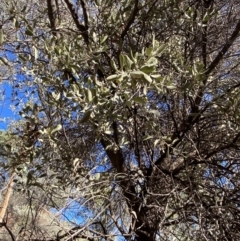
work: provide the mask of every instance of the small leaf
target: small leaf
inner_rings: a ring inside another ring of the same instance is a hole
[[[166,45],[164,44],[160,46],[157,50],[158,54],[162,53],[165,49],[166,47]]]
[[[60,124],[59,124],[53,129],[52,129],[50,133],[53,134],[58,131],[62,129],[62,125]]]
[[[156,79],[162,78],[162,76],[158,74],[154,74],[150,76],[153,78]]]
[[[96,42],[97,42],[97,36],[95,32],[93,32],[93,41]]]
[[[155,39],[155,35],[153,35],[152,43],[153,49],[155,47],[155,43],[156,43]]]
[[[155,69],[155,67],[153,66],[143,66],[141,69],[141,71],[145,73],[146,74],[151,74]]]
[[[102,85],[103,87],[103,83],[102,82],[97,80],[97,78],[95,78],[94,81],[96,84],[96,85],[101,87]]]
[[[160,139],[158,139],[154,141],[154,148],[160,141]]]
[[[34,35],[31,29],[29,28],[27,28],[25,32],[25,34],[29,36],[33,36]]]
[[[1,62],[8,66],[9,66],[8,61],[6,58],[2,57],[0,57]]]
[[[135,57],[133,55],[132,49],[130,49],[130,56],[134,63],[137,64],[137,53]]]
[[[150,47],[146,49],[146,52],[147,56],[151,56],[151,54],[153,49],[154,48]]]
[[[170,85],[165,87],[168,89],[176,89],[176,86],[172,85]]]
[[[143,141],[145,141],[153,138],[153,136],[148,136],[144,138],[143,137]]]
[[[145,64],[145,65],[150,67],[151,66],[157,66],[158,64],[158,60],[154,57],[153,57],[149,58],[149,59]]]
[[[134,78],[142,78],[144,74],[142,71],[134,71],[130,73],[131,77]]]
[[[150,83],[152,83],[152,80],[150,76],[146,74],[143,75],[143,76],[146,81]]]
[[[34,55],[35,60],[39,59],[38,58],[38,49],[34,46],[33,45]]]
[[[155,115],[156,116],[160,116],[160,114],[158,110],[150,110],[149,113],[151,113]]]
[[[144,85],[143,92],[144,95],[147,95],[147,87],[148,86]]]
[[[93,98],[92,95],[92,93],[90,89],[87,90],[88,101],[91,102]]]
[[[57,102],[60,98],[61,94],[60,92],[58,93],[52,92],[53,99],[54,98]]]
[[[13,19],[13,24],[16,29],[20,28],[20,25],[16,18]]]
[[[21,12],[24,13],[27,7],[27,5],[26,5],[22,8]]]
[[[106,133],[104,134],[110,135],[113,133],[109,130],[107,130],[103,132]]]
[[[121,75],[117,74],[113,74],[115,75],[112,75],[106,78],[106,80],[109,80],[107,81],[112,80],[113,80],[117,79],[121,77]]]
[[[146,98],[144,97],[140,97],[136,96],[138,97],[133,97],[133,101],[135,101],[135,102],[143,104],[146,103]]]
[[[209,13],[207,12],[206,12],[203,18],[202,22],[205,23],[209,21],[210,17]]]
[[[119,57],[120,63],[120,68],[123,69],[124,65],[124,57],[121,53]]]
[[[99,0],[95,0],[95,3],[98,7],[101,6],[101,2]]]
[[[124,56],[125,60],[124,62],[125,62],[129,70],[130,69],[131,69],[133,62],[127,55]]]
[[[4,30],[0,29],[0,44],[3,44],[4,40],[4,36],[3,31]]]
[[[101,44],[105,42],[107,40],[108,36],[106,35],[102,37],[100,41]]]
[[[113,69],[113,70],[117,71],[118,70],[116,65],[114,61],[115,60],[110,59],[112,60],[110,60],[111,66]]]
[[[80,119],[80,123],[83,123],[89,120],[91,113],[91,111],[89,110],[85,112],[81,120]]]
[[[99,180],[101,176],[100,177],[100,173],[96,173],[94,176],[94,180],[98,181]]]

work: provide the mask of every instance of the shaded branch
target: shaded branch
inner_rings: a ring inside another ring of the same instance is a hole
[[[121,34],[121,39],[123,40],[128,31],[133,23],[138,13],[138,0],[135,0],[135,2],[133,10],[130,15],[124,28],[124,29]]]
[[[198,121],[200,117],[202,112],[200,114],[199,111],[199,107],[201,103],[203,95],[204,95],[204,87],[200,87],[200,88],[196,97],[191,111],[187,119],[187,121],[184,120],[184,127],[181,131],[182,131],[181,137],[172,146],[172,148],[176,147],[182,140],[185,134],[189,131],[193,124],[197,122]],[[208,76],[217,66],[231,46],[238,36],[238,35],[240,31],[240,20],[239,20],[231,36],[225,44],[222,49],[218,54],[211,64],[210,64],[205,73],[205,76],[203,81],[204,85],[206,84],[208,77]],[[156,165],[162,162],[166,156],[165,154],[156,161]],[[177,137],[176,133],[174,136],[173,134],[172,140],[173,140]],[[204,55],[204,51],[203,49],[203,53]]]
[[[237,38],[240,31],[240,20],[239,20],[231,36],[227,41],[220,52],[218,54],[216,57],[209,66],[204,74],[203,84],[205,85],[207,81],[209,75],[217,66],[222,59],[223,57],[232,45],[233,43],[236,39]],[[192,119],[191,115],[199,112],[199,106],[202,100],[202,98],[204,94],[204,87],[205,86],[201,87],[200,88],[194,102],[194,105],[188,119],[189,119],[190,123]]]
[[[55,4],[57,3],[55,2],[54,4],[53,0],[47,0],[48,16],[50,23],[50,24],[52,30],[56,30],[56,22],[57,8]]]
[[[68,0],[64,0],[70,12],[76,26],[79,31],[80,31],[85,43],[88,45],[89,43],[89,39],[88,30],[84,25],[80,24],[77,13],[75,12],[74,5]]]
[[[16,239],[14,235],[10,229],[8,227],[6,223],[3,224],[3,225],[11,237],[12,241],[16,241]]]
[[[80,0],[81,5],[82,7],[84,19],[86,29],[88,30],[89,26],[89,21],[88,14],[86,6],[86,4],[85,0]]]
[[[124,159],[120,148],[114,149],[114,147],[111,147],[111,142],[103,139],[101,139],[100,142],[105,150],[105,151],[111,162],[114,168],[116,168],[117,172],[119,172],[119,173],[123,171],[123,167]]]
[[[239,20],[231,36],[227,41],[220,52],[218,54],[209,66],[205,74],[207,76],[214,70],[222,59],[223,57],[232,45],[233,43],[236,39],[237,38],[240,31],[240,20]]]
[[[234,138],[231,142],[223,146],[221,146],[208,154],[205,158],[206,159],[207,159],[214,155],[215,154],[216,154],[220,151],[222,151],[228,148],[231,148],[240,138],[240,131]]]

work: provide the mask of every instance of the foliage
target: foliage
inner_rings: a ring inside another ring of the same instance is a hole
[[[38,1],[4,1],[4,16],[0,36],[1,50],[12,52],[13,58],[1,60],[11,71],[14,82],[15,107],[21,116],[21,122],[11,128],[13,138],[20,140],[16,145],[6,145],[9,161],[4,168],[14,168],[18,174],[18,184],[26,190],[41,188],[49,198],[59,189],[59,197],[51,203],[57,208],[56,202],[67,193],[67,202],[78,204],[78,219],[85,220],[81,223],[70,221],[72,229],[58,237],[49,236],[47,240],[72,240],[76,239],[105,240],[119,236],[128,240],[239,240],[239,147],[240,103],[239,58],[239,37],[240,25],[238,1],[182,0],[149,1],[145,0],[98,0],[92,1],[48,0],[43,3]]]

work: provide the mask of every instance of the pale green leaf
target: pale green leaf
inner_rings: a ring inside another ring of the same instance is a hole
[[[143,76],[146,81],[150,83],[152,83],[152,80],[150,76],[146,74],[143,75]]]
[[[148,137],[144,137],[143,140],[144,141],[148,140],[153,138],[153,136],[146,136]]]
[[[62,125],[60,124],[58,124],[55,128],[51,130],[51,134],[53,134],[58,131],[62,129]]]
[[[120,63],[120,68],[123,69],[125,63],[124,62],[124,57],[121,53],[119,57]]]
[[[112,69],[115,71],[117,71],[118,70],[116,65],[114,61],[114,60],[111,59],[110,61]]]
[[[97,42],[97,36],[95,32],[93,32],[93,41],[96,42]]]
[[[151,56],[153,49],[154,48],[150,47],[146,49],[146,54],[149,56]]]
[[[93,98],[92,93],[90,89],[87,90],[88,101],[91,102]]]
[[[33,45],[34,55],[35,60],[39,59],[38,58],[38,49],[34,46]]]
[[[101,6],[101,1],[99,0],[95,0],[95,3],[98,7]],[[85,240],[85,239],[84,238],[84,240]]]
[[[149,58],[147,62],[144,64],[147,66],[157,66],[158,64],[158,60],[154,57],[150,57],[152,58]]]
[[[165,51],[166,46],[167,45],[163,44],[157,49],[157,52],[158,54],[163,53],[164,49]]]
[[[61,94],[60,92],[58,93],[52,92],[53,99],[54,98],[57,102],[60,98]]]
[[[106,78],[106,80],[111,81],[109,80],[114,80],[119,78],[122,76],[119,74],[116,74],[112,75]]]
[[[0,29],[0,44],[3,44],[4,40],[4,36],[3,31],[4,30]]]
[[[13,22],[14,27],[18,29],[20,26],[20,25],[16,18],[15,19],[14,17]]]
[[[155,69],[155,67],[153,66],[143,66],[141,69],[141,71],[145,73],[146,74],[151,74]]]
[[[158,74],[152,74],[151,77],[155,79],[163,78],[162,77],[162,76]]]
[[[126,64],[129,70],[130,69],[131,69],[133,62],[127,55],[124,55],[125,61],[124,61]]]
[[[106,133],[104,134],[110,135],[113,133],[109,130],[107,130],[103,132]]]
[[[156,116],[160,116],[160,114],[158,110],[150,110],[149,113],[151,113],[155,115]]]
[[[103,43],[107,40],[108,36],[106,35],[102,37],[101,38],[100,43],[102,44]]]
[[[142,78],[144,75],[145,74],[141,71],[134,71],[130,73],[131,77],[134,78]]]
[[[160,141],[160,139],[158,139],[154,141],[154,146],[156,146]]]
[[[137,102],[138,103],[142,103],[142,104],[146,103],[146,98],[145,97],[141,97],[135,96],[137,97],[133,97],[133,101]]]
[[[170,85],[165,87],[168,89],[176,89],[176,86],[172,85]]]

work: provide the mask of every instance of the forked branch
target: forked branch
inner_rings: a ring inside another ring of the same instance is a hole
[[[78,15],[75,10],[74,7],[74,5],[68,0],[64,0],[70,12],[74,22],[78,30],[80,31],[85,43],[88,45],[89,44],[89,40],[88,29],[87,30],[86,26],[82,25],[79,20]]]

